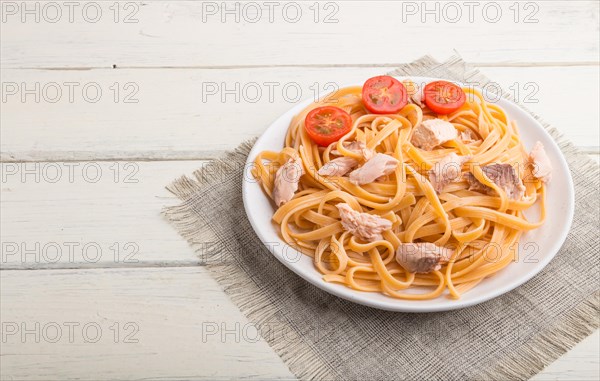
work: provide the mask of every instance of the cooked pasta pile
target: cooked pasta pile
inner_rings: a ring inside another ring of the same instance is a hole
[[[477,90],[465,88],[466,102],[456,111],[446,115],[435,114],[426,106],[411,101],[395,114],[374,114],[365,109],[361,95],[362,86],[341,89],[319,102],[312,104],[291,120],[282,151],[263,151],[256,157],[253,174],[269,197],[273,197],[275,179],[278,169],[292,158],[300,158],[303,171],[293,197],[277,208],[272,219],[279,226],[282,239],[288,244],[312,258],[324,281],[339,283],[356,290],[381,293],[394,298],[416,300],[434,299],[447,292],[450,297],[456,298],[513,262],[519,253],[517,245],[522,233],[541,226],[545,220],[544,182],[536,178],[516,126],[500,106],[487,102]],[[366,160],[357,151],[348,149],[348,142],[362,142],[371,152],[387,154],[400,162],[392,172],[368,184],[357,184],[345,176],[323,176],[317,173],[325,164],[340,156],[351,157],[362,163]],[[346,111],[352,118],[351,130],[337,141],[325,147],[315,144],[305,130],[305,118],[310,111],[323,105],[333,105]],[[437,268],[426,273],[410,272],[395,259],[399,245],[416,242],[429,242],[448,250],[448,258]],[[391,229],[383,231],[378,238],[370,242],[363,240],[343,226],[338,205],[342,203],[348,204],[354,211],[378,216],[391,222]],[[431,150],[418,149],[411,141],[414,129],[428,119],[441,119],[451,123],[462,138],[453,139]],[[482,171],[483,167],[496,163],[509,164],[514,167],[525,188],[523,197],[513,199]],[[451,153],[467,158],[460,166],[459,177],[437,192],[430,180],[430,175],[436,164]],[[529,222],[522,213],[539,200],[541,204],[541,220],[536,222]],[[493,193],[474,190],[465,177],[468,173]]]

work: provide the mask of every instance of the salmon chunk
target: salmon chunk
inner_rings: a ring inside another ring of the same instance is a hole
[[[442,158],[439,162],[437,162],[429,173],[429,179],[433,187],[438,193],[442,193],[444,187],[452,182],[460,179],[462,174],[461,167],[463,163],[469,160],[470,156],[460,156],[455,153],[450,153]]]
[[[364,241],[371,242],[383,239],[381,232],[392,229],[392,222],[379,216],[366,213],[361,213],[354,210],[346,203],[340,203],[336,205],[339,211],[343,228],[347,231],[351,233],[356,237]]]
[[[432,271],[441,269],[441,264],[448,262],[454,251],[428,242],[424,242],[422,243],[401,243],[396,252],[396,261],[407,271],[413,273],[428,273]]]
[[[278,207],[291,200],[295,193],[298,189],[298,185],[300,178],[304,173],[301,158],[297,156],[292,158],[291,158],[283,165],[278,169],[275,176],[273,192],[273,200]]]
[[[466,144],[474,142],[478,140],[478,139],[473,132],[469,129],[466,129],[460,133],[459,137],[462,142]]]
[[[441,119],[430,119],[424,121],[414,129],[411,141],[412,144],[417,147],[430,152],[433,148],[458,137],[458,133],[454,126],[450,123]]]
[[[367,148],[365,143],[360,141],[354,141],[349,143],[345,142],[344,147],[350,151],[359,154],[363,156],[364,160],[370,160],[374,155],[374,151]],[[335,155],[342,156],[340,152],[336,150],[332,150],[331,153]]]
[[[349,157],[339,157],[330,161],[324,165],[318,170],[318,174],[322,176],[343,176],[359,164],[357,160],[353,158]]]
[[[542,143],[538,141],[534,146],[529,155],[530,162],[533,166],[533,175],[547,184],[551,179],[552,170],[553,170],[550,160],[545,151]]]
[[[399,161],[391,156],[381,153],[377,153],[361,167],[350,173],[349,178],[350,182],[357,185],[372,183],[378,178],[391,173],[395,170],[399,163]]]
[[[525,187],[514,168],[509,164],[493,164],[481,167],[484,174],[493,182],[505,191],[509,199],[518,200],[523,198],[525,191]],[[483,193],[491,195],[496,195],[494,190],[478,181],[472,173],[465,173],[465,178],[470,185],[469,190]]]

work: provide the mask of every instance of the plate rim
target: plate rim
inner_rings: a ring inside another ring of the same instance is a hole
[[[265,245],[266,239],[262,229],[252,217],[248,197],[249,188],[252,184],[259,186],[258,182],[249,182],[247,176],[243,176],[242,191],[242,198],[246,215],[255,233],[271,254],[293,272],[309,283],[330,294],[355,303],[378,309],[396,312],[421,313],[447,311],[465,308],[491,300],[511,291],[523,285],[537,275],[552,261],[563,245],[571,229],[574,216],[575,202],[575,191],[571,172],[566,159],[559,145],[542,124],[527,110],[517,103],[503,96],[495,95],[502,101],[507,102],[519,108],[553,144],[555,149],[559,152],[560,164],[568,175],[566,179],[568,192],[567,207],[567,223],[561,231],[560,237],[554,241],[550,250],[551,254],[539,261],[536,267],[518,280],[480,296],[475,297],[471,300],[452,300],[453,304],[435,305],[428,305],[426,300],[419,301],[396,299],[389,297],[385,302],[376,300],[369,300],[369,292],[364,292],[320,280],[320,282],[315,282],[302,269],[283,258],[282,253],[277,252],[276,245]],[[269,125],[255,142],[246,159],[244,169],[251,168],[260,146],[261,141],[267,138],[268,132],[284,119],[290,119],[315,99],[308,98],[299,102],[278,117]],[[463,87],[473,88],[488,96],[490,92],[479,87],[448,79],[422,76],[392,76],[398,79],[411,79],[415,82],[424,83],[439,80],[443,80],[455,83]],[[362,85],[355,83],[340,85],[339,90],[346,87]],[[321,92],[316,99],[321,99],[332,92]],[[279,240],[282,244],[287,245],[278,234],[277,235]],[[313,266],[312,271],[318,272]]]

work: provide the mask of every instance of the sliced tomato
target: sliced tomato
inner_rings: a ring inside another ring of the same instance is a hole
[[[445,81],[434,81],[426,85],[424,89],[424,95],[426,106],[436,113],[444,115],[449,114],[459,109],[465,102],[466,96],[462,88],[453,83]]]
[[[338,140],[352,129],[352,118],[347,112],[340,108],[332,106],[325,106],[316,108],[309,112],[305,119],[305,129],[311,139],[320,146],[327,146]]]
[[[399,112],[407,104],[408,100],[407,90],[403,84],[391,76],[377,76],[367,80],[364,84],[362,90],[362,99],[365,106],[370,112],[378,114],[390,114]]]

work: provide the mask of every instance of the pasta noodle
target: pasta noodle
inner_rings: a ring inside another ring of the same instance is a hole
[[[449,297],[456,298],[504,268],[517,258],[519,240],[523,232],[542,226],[545,218],[545,183],[534,177],[516,126],[501,107],[487,102],[479,91],[464,87],[467,100],[461,108],[447,115],[438,115],[412,101],[395,114],[374,114],[366,110],[361,99],[362,87],[358,86],[340,89],[319,102],[312,103],[291,120],[281,152],[263,151],[256,157],[252,173],[272,199],[276,172],[291,158],[300,158],[304,170],[293,198],[279,207],[272,216],[285,242],[313,259],[316,270],[322,274],[324,281],[339,283],[356,290],[381,293],[397,299],[421,300],[437,298],[447,290]],[[368,184],[358,185],[345,176],[322,177],[317,171],[336,157],[345,156],[364,162],[364,158],[355,151],[348,149],[347,144],[354,141],[363,142],[367,149],[393,157],[400,163],[392,172]],[[323,148],[314,143],[305,130],[305,118],[310,111],[324,105],[333,105],[346,111],[352,118],[352,129],[335,143]],[[410,272],[396,261],[396,252],[402,243],[429,242],[444,248],[452,249],[450,258],[439,269],[424,273]],[[377,216],[389,221],[392,227],[372,242],[364,241],[344,228],[338,208],[339,203],[347,203],[353,210]],[[469,189],[469,183],[461,177],[437,193],[429,177],[430,172],[441,159],[452,153],[468,158],[460,168],[461,174],[471,173],[482,184],[494,190],[494,194]],[[458,132],[474,139],[453,139],[429,151],[417,148],[411,141],[415,128],[425,121],[437,118],[450,122]],[[511,164],[526,187],[521,199],[510,198],[505,190],[489,178],[481,168],[492,163]],[[528,221],[522,213],[539,200],[541,204],[541,220],[534,222]]]

